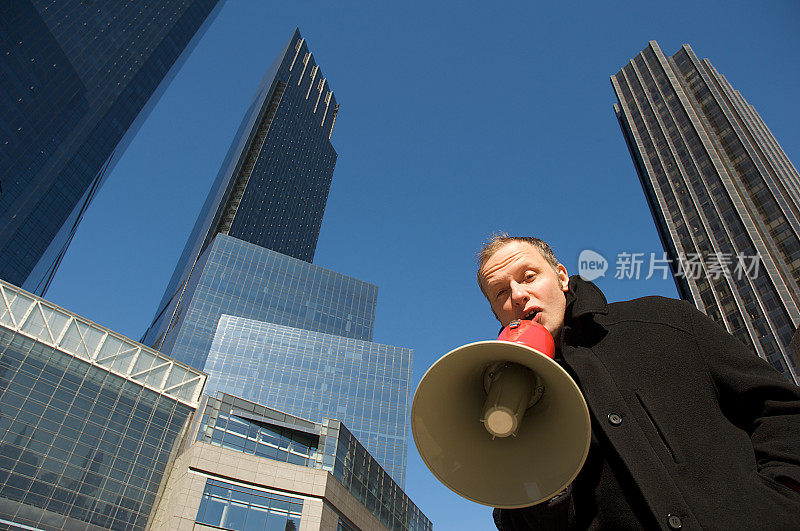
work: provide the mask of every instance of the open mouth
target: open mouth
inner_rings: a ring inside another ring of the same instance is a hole
[[[541,311],[540,309],[532,309],[523,316],[524,321],[525,320],[531,320],[537,322],[539,322]]]

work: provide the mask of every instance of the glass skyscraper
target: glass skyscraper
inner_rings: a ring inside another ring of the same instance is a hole
[[[4,529],[87,529],[144,530],[175,445],[189,425],[189,421],[199,402],[206,375],[0,280],[0,526]]]
[[[295,31],[264,77],[233,141],[172,276],[152,323],[143,341],[160,349],[171,341],[168,336],[192,298],[204,254],[218,234],[225,235],[308,262],[313,259],[337,156],[330,141],[338,110],[336,99],[299,30]]]
[[[44,294],[84,212],[174,74],[216,14],[218,0],[181,0],[110,2],[16,0],[4,2],[0,14],[0,220],[0,277],[39,295]]]
[[[336,156],[329,140],[339,107],[300,33],[296,30],[265,76],[235,138],[176,267],[150,328],[141,341],[188,365],[213,374],[212,392],[226,392],[318,422],[325,418],[341,418],[400,486],[404,485],[412,350],[372,343],[378,287],[312,264]]]
[[[707,59],[700,60],[687,44],[668,58],[654,40],[611,79],[618,101],[614,107],[672,269],[679,294],[722,325],[793,382],[798,383],[799,360],[792,356],[788,345],[800,321],[800,176],[761,118]]]

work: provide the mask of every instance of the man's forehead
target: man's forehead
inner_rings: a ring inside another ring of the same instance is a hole
[[[533,245],[527,242],[515,240],[503,245],[487,258],[481,270],[481,275],[485,281],[490,281],[489,277],[505,268],[513,265],[517,262],[527,262],[545,260],[541,252]]]

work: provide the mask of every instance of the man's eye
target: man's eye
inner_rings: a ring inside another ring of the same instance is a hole
[[[526,273],[524,278],[525,278],[526,281],[532,280],[535,276],[535,274],[531,272],[527,273]]]
[[[498,299],[502,297],[506,292],[507,291],[506,289],[502,289],[496,293],[495,298]]]

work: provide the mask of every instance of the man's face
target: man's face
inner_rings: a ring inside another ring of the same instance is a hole
[[[496,316],[504,327],[516,319],[531,319],[545,326],[557,342],[563,326],[569,278],[565,267],[559,264],[556,270],[535,247],[525,242],[512,241],[502,247],[486,261],[481,271],[481,276],[485,293]]]

